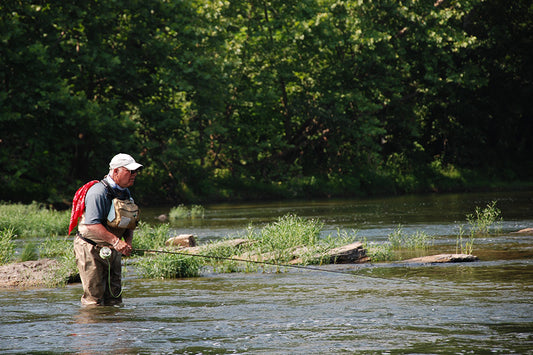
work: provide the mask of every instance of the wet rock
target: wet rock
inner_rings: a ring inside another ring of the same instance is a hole
[[[183,234],[176,236],[169,239],[165,242],[165,245],[168,246],[189,247],[193,247],[197,246],[197,243],[195,237],[191,234]]]
[[[473,255],[467,254],[437,254],[439,255],[434,255],[414,258],[402,261],[405,263],[449,263],[466,262],[470,262],[477,261],[478,257]]]
[[[533,234],[533,228],[524,228],[526,229],[522,229],[518,231],[512,233],[525,234]]]
[[[168,220],[168,216],[166,214],[162,214],[154,218],[156,219],[160,221],[160,222],[164,222]]]
[[[366,252],[361,242],[358,242],[335,248],[329,251],[326,255],[330,258],[330,262],[338,264],[341,263],[358,263],[367,261]]]
[[[357,242],[332,249],[324,254],[314,256],[318,260],[320,260],[324,263],[336,264],[351,263],[361,263],[366,262],[370,260],[366,255],[366,251],[363,247],[362,242]],[[304,261],[300,258],[296,258],[289,263],[292,264],[298,264]]]

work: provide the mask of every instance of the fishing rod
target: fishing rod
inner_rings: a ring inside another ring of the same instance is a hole
[[[299,269],[314,271],[347,275],[353,276],[356,275],[360,277],[372,279],[378,279],[390,281],[397,281],[404,282],[413,283],[418,285],[419,283],[413,281],[407,280],[400,280],[377,276],[362,275],[356,272],[343,271],[339,270],[332,270],[321,268],[292,264],[285,264],[265,261],[261,261],[245,259],[199,254],[192,254],[181,252],[150,249],[133,249],[133,252],[138,252],[159,253],[181,255],[193,257],[197,257],[221,260],[244,262],[256,264]]]
[[[336,270],[332,270],[317,268],[310,267],[301,265],[274,263],[276,262],[261,261],[246,259],[233,258],[229,257],[216,256],[200,254],[192,254],[180,252],[172,251],[159,250],[145,249],[133,249],[133,251],[142,252],[146,252],[161,253],[182,255],[186,256],[207,258],[212,259],[233,261],[244,262],[280,267],[286,267],[310,270],[341,274],[353,275],[352,273]]]
[[[280,267],[284,267],[291,268],[329,273],[340,274],[360,277],[369,279],[380,280],[413,284],[413,285],[429,287],[437,289],[451,291],[450,287],[437,285],[428,285],[420,282],[404,279],[386,278],[388,277],[364,275],[357,273],[361,268],[358,269],[353,272],[337,270],[331,270],[322,268],[312,267],[302,265],[277,263],[273,262],[252,260],[227,257],[198,254],[192,254],[181,252],[150,249],[133,249],[132,252],[142,252],[172,254],[193,257],[198,257],[211,259],[243,262]],[[470,293],[470,291],[453,288],[453,292]]]

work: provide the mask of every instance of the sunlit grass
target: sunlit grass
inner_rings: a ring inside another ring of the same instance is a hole
[[[323,223],[315,219],[306,219],[292,215],[285,215],[276,221],[258,229],[250,225],[244,235],[227,237],[227,241],[241,237],[247,241],[236,248],[220,242],[213,242],[201,248],[202,255],[208,255],[213,257],[207,264],[219,272],[235,272],[239,271],[254,272],[272,265],[281,266],[298,258],[298,265],[319,264],[325,262],[325,253],[333,248],[352,243],[356,240],[356,231],[351,233],[338,231],[336,236],[330,235],[324,238],[319,238],[323,228]],[[242,260],[252,260],[257,263],[240,262],[235,260],[220,260],[233,257]]]
[[[15,248],[15,244],[13,240],[14,236],[15,236],[13,228],[7,228],[0,231],[0,265],[9,263],[12,259]]]
[[[475,213],[466,215],[467,227],[463,225],[459,226],[459,233],[456,242],[456,253],[468,254],[472,254],[475,237],[481,235],[486,235],[493,231],[498,231],[501,227],[502,218],[501,215],[501,211],[496,207],[497,201],[493,201],[488,203],[485,208],[477,207],[475,209]],[[466,230],[470,231],[467,237],[466,235]]]
[[[53,209],[46,208],[43,204],[35,203],[29,204],[12,204],[0,203],[0,231],[8,229],[12,229],[13,233],[20,237],[29,237],[55,235],[62,235],[67,234],[70,217],[70,211],[57,211]]]
[[[133,249],[146,249],[144,250],[158,249],[164,247],[166,240],[168,240],[170,236],[170,226],[167,224],[160,224],[153,226],[143,222],[140,222],[134,233],[134,237],[132,243]]]
[[[64,286],[70,278],[77,275],[78,271],[76,263],[72,240],[63,236],[49,236],[38,246],[39,258],[48,258],[58,260],[58,267],[50,271],[52,272],[47,276],[46,283],[49,287]]]
[[[210,267],[219,272],[253,272],[267,268],[269,264],[282,268],[293,261],[301,265],[319,264],[330,261],[322,257],[331,249],[357,241],[357,233],[338,230],[336,234],[322,236],[324,224],[316,219],[307,219],[292,215],[286,215],[273,222],[258,228],[251,225],[242,233],[227,237],[223,240],[205,244],[198,249],[199,256],[174,254],[176,249],[165,247],[165,243],[171,236],[170,224],[158,224],[153,226],[140,222],[133,240],[133,248],[137,250],[161,250],[161,253],[138,253],[134,257],[134,264],[139,268],[139,272],[143,277],[157,278],[196,277],[204,266]],[[72,240],[65,235],[68,225],[69,211],[61,212],[50,210],[36,203],[30,205],[12,204],[0,204],[0,264],[16,261],[33,260],[37,258],[50,258],[58,260],[60,265],[50,278],[50,286],[64,284],[68,278],[78,273],[72,248]],[[433,242],[434,236],[421,231],[406,233],[400,225],[389,236],[385,243],[368,242],[365,237],[363,244],[368,256],[374,261],[399,260],[405,253],[427,251]],[[497,228],[502,219],[495,201],[482,208],[477,207],[474,213],[466,216],[468,226],[461,226],[456,245],[456,252],[472,254],[475,236],[489,233]],[[46,238],[38,246],[32,241],[25,242],[23,250],[18,258],[14,257],[15,245],[14,239],[18,237],[21,232],[23,237],[42,236]],[[175,216],[203,216],[205,209],[199,205],[190,208],[178,206],[174,211]],[[238,246],[223,243],[240,237],[246,241]],[[257,262],[242,262],[248,260]]]
[[[181,205],[171,208],[171,209],[169,213],[169,218],[171,221],[175,221],[188,218],[190,213],[189,208],[183,205]]]
[[[406,233],[400,225],[393,232],[389,234],[387,242],[383,243],[368,242],[365,237],[364,243],[363,243],[369,257],[375,262],[382,261],[401,260],[403,255],[421,254],[429,249],[434,240],[434,236],[428,234],[422,231],[416,231],[411,234]]]
[[[493,229],[499,230],[502,221],[501,212],[496,206],[497,201],[492,201],[491,203],[487,204],[485,208],[477,207],[475,209],[475,213],[466,215],[467,222],[470,227],[470,234],[488,234]]]
[[[136,266],[139,273],[142,277],[149,278],[186,278],[198,276],[202,262],[198,257],[167,253],[158,253],[156,254],[150,254],[138,259],[136,262]]]
[[[407,249],[408,250],[425,250],[433,243],[434,237],[422,231],[416,231],[412,234],[408,234],[404,232],[401,226],[399,226],[395,231],[388,235],[388,241],[391,245],[392,249],[397,250]]]
[[[174,222],[186,219],[196,219],[198,218],[203,219],[205,215],[205,208],[200,205],[192,205],[190,208],[182,204],[172,208],[169,213],[169,217],[170,221]]]

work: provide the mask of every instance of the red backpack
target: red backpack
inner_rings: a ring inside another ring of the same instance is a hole
[[[71,232],[78,223],[78,219],[82,216],[85,209],[85,197],[90,187],[99,182],[99,180],[92,180],[81,187],[77,190],[74,196],[72,204],[72,208],[68,234],[70,235]]]

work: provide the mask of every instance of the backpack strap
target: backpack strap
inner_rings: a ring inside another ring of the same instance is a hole
[[[100,181],[105,187],[107,192],[107,197],[111,200],[113,200],[115,198],[120,198],[119,194],[116,192],[104,178]],[[129,190],[126,190],[128,200],[130,197],[131,199],[131,195],[129,191]]]
[[[100,181],[104,186],[105,186],[106,190],[107,197],[111,200],[116,197],[117,197],[117,194],[107,181],[106,182],[105,178]]]

